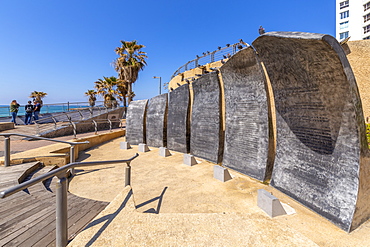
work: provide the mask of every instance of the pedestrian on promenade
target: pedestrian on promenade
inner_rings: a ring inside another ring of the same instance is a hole
[[[11,122],[12,122],[16,125],[17,125],[16,123],[16,119],[18,111],[18,110],[20,106],[17,102],[16,100],[13,100],[10,105],[10,111],[12,118]]]
[[[41,109],[41,105],[39,101],[34,101],[34,112],[33,110],[34,119],[35,121],[39,119],[39,114]]]
[[[32,105],[31,100],[30,102],[29,100],[27,105],[25,105],[25,113],[26,111],[25,118],[25,123],[26,125],[31,124],[32,115],[34,110],[34,105]]]

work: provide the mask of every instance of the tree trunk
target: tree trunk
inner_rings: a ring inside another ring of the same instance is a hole
[[[132,83],[130,82],[128,82],[128,106],[132,100]]]
[[[127,112],[127,108],[126,103],[127,103],[126,99],[126,95],[124,95],[123,98],[123,104],[125,115]]]

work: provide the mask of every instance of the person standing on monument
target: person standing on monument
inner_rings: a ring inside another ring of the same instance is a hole
[[[265,33],[265,29],[261,26],[259,28],[259,34],[261,35]]]

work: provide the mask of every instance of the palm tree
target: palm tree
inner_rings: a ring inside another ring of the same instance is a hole
[[[145,52],[140,50],[146,46],[143,45],[139,45],[136,40],[130,41],[121,41],[121,47],[116,47],[115,51],[119,56],[114,62],[114,67],[118,74],[119,78],[121,82],[126,84],[127,90],[128,104],[132,101],[134,95],[132,91],[132,84],[136,82],[138,75],[139,71],[144,69],[143,68],[147,65],[145,60],[147,57]]]
[[[41,102],[40,103],[42,106],[43,104],[42,98],[46,97],[47,94],[48,93],[35,91],[30,93],[32,94],[28,97],[31,98],[35,101]]]
[[[100,94],[104,99],[104,104],[105,106],[110,108],[115,105],[116,100],[115,96],[118,94],[115,88],[117,87],[118,81],[117,83],[117,78],[113,76],[110,77],[102,77],[105,79],[97,79],[99,80],[95,82],[95,87],[97,90],[97,94]]]
[[[89,91],[85,92],[85,95],[89,97],[89,104],[91,107],[95,106],[96,96],[94,96],[98,93],[94,90],[87,90]]]

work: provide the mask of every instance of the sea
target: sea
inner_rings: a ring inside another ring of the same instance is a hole
[[[82,104],[69,104],[65,103],[67,104],[54,104],[56,105],[50,104],[51,105],[44,104],[41,109],[40,113],[43,114],[48,113],[67,112],[74,109],[88,108],[89,107],[88,103]],[[11,116],[9,108],[9,105],[0,105],[0,117],[7,117]],[[19,106],[19,110],[17,115],[25,115],[25,112],[24,105]]]

